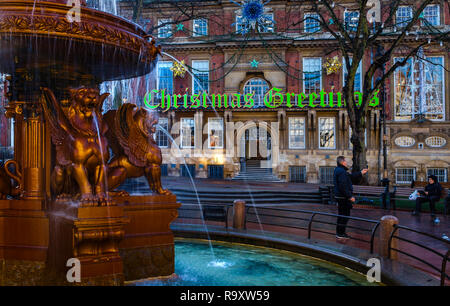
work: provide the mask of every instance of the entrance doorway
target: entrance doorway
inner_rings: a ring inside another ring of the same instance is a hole
[[[252,126],[243,133],[241,137],[240,144],[241,160],[247,161],[252,160],[260,161],[265,160],[271,160],[271,136],[265,127]]]

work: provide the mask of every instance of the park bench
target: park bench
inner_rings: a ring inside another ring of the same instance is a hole
[[[320,196],[321,204],[335,204],[334,193],[334,186],[332,185],[326,185],[324,186],[319,186],[319,192]]]
[[[373,186],[357,185],[353,185],[353,194],[356,200],[356,204],[365,204],[374,205],[374,199],[379,199],[382,204],[383,200],[383,196],[386,188],[381,186]],[[336,202],[331,199],[334,199],[334,186],[320,186],[319,191],[321,195],[322,204],[333,204]]]
[[[357,185],[353,185],[353,193],[356,200],[356,204],[371,204],[375,203],[373,199],[380,199],[380,203],[381,202],[383,201],[383,197],[386,188],[381,186],[373,186]]]
[[[225,223],[225,227],[228,228],[228,214],[229,206],[225,205],[203,205],[202,209],[203,215],[204,220],[207,221],[207,220],[212,221],[220,221]]]
[[[424,190],[424,188],[429,182],[417,181],[413,181],[410,187],[400,187],[394,186],[394,190],[390,194],[390,202],[391,206],[395,209],[397,200],[403,200],[408,199],[410,194],[411,194],[416,190]],[[441,196],[441,200],[445,200],[446,197],[450,195],[450,183],[446,182],[442,182],[441,185],[443,189]],[[450,208],[449,202],[444,202],[444,214],[446,214]]]

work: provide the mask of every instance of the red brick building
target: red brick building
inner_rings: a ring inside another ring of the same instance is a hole
[[[345,65],[336,73],[327,74],[324,66],[327,61],[337,55],[342,63],[342,56],[336,51],[336,41],[306,18],[313,10],[303,1],[271,1],[266,12],[274,22],[260,29],[262,33],[241,34],[239,30],[242,23],[237,5],[227,1],[200,1],[195,7],[195,15],[183,20],[179,7],[145,4],[142,17],[149,21],[148,25],[165,53],[149,80],[150,87],[174,94],[194,94],[202,90],[188,73],[183,77],[175,77],[170,70],[174,63],[173,57],[186,64],[209,94],[227,94],[255,92],[255,99],[261,94],[261,106],[248,109],[232,109],[173,108],[161,114],[162,125],[170,132],[177,145],[171,144],[166,135],[159,133],[159,141],[163,149],[169,175],[183,175],[185,161],[197,177],[220,176],[231,178],[244,171],[245,164],[255,160],[271,170],[280,180],[330,183],[330,174],[338,155],[352,156],[349,122],[345,108],[329,107],[290,107],[267,108],[262,101],[265,93],[275,87],[286,93],[336,92],[342,90]],[[448,182],[450,159],[449,62],[448,43],[430,39],[423,49],[427,61],[411,60],[404,68],[398,69],[386,83],[386,106],[389,144],[388,151],[389,178],[396,184],[408,184],[412,179],[422,180],[430,173],[438,174],[440,179]],[[372,183],[377,183],[382,172],[380,148],[381,138],[380,111],[379,107],[370,109],[367,115],[367,157],[371,171],[369,178]],[[420,31],[424,19],[443,32],[450,29],[450,9],[447,1],[435,1],[424,10],[423,18],[405,39],[405,43],[412,46],[429,38]],[[340,1],[335,10],[337,16],[351,25],[352,12],[357,8],[354,1]],[[400,7],[395,17],[397,24],[411,16],[417,3]],[[367,50],[358,72],[361,76],[370,65],[373,50]],[[122,2],[120,9],[122,15],[131,18],[133,12],[127,2]],[[385,35],[379,39],[388,44],[391,38]],[[265,157],[259,151],[267,145],[268,152]],[[402,54],[395,54],[387,68]],[[418,96],[421,85],[425,90]],[[381,1],[381,6],[387,5],[387,1]],[[420,114],[426,120],[417,120]],[[361,78],[355,88],[361,86]],[[220,145],[211,146],[212,141]],[[439,65],[426,64],[429,61]],[[388,17],[383,14],[382,21]]]

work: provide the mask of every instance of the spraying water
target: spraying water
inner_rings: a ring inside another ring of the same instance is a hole
[[[108,192],[107,173],[107,169],[106,162],[108,162],[104,160],[104,155],[103,146],[101,138],[100,130],[98,122],[98,120],[96,112],[93,112],[93,116],[94,122],[97,132],[98,142],[100,149],[102,160],[102,164],[104,176],[103,179],[104,181],[105,195],[108,199]],[[101,179],[98,177],[97,176],[97,180]],[[99,176],[100,176],[100,171],[98,175]]]
[[[203,227],[207,236],[210,249],[215,261],[217,261],[215,257],[215,255],[211,241],[208,229],[204,219],[203,211],[203,207],[201,203],[195,183],[187,165],[185,158],[183,156],[183,162],[188,174],[195,193],[201,217]],[[182,154],[181,150],[176,142],[173,138],[168,131],[163,128],[158,124],[159,129],[167,136],[178,151],[179,152],[181,156]]]
[[[89,7],[109,13],[116,15],[118,14],[117,0],[87,0],[86,2],[88,7]]]

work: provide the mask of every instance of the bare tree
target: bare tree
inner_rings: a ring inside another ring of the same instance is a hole
[[[321,39],[328,33],[332,46],[324,51],[325,56],[337,52],[344,57],[346,72],[342,94],[348,113],[352,130],[351,142],[353,146],[353,170],[357,171],[366,166],[365,130],[367,126],[366,120],[370,103],[374,97],[384,101],[384,96],[379,92],[385,83],[393,74],[397,68],[405,66],[412,57],[418,56],[418,51],[429,43],[436,43],[443,42],[447,47],[449,42],[449,35],[448,26],[436,27],[428,23],[423,17],[423,12],[427,5],[438,2],[444,7],[449,8],[448,0],[356,0],[352,1],[336,0],[290,0],[286,14],[286,25],[280,25],[279,32],[273,34],[280,36],[291,38],[297,35],[304,36],[314,35],[314,33],[305,33],[301,26],[306,19],[298,20],[300,10],[305,8],[318,15],[318,21],[321,26]],[[148,32],[153,35],[161,28],[169,24],[178,25],[184,22],[198,18],[208,18],[209,22],[214,22],[226,29],[230,26],[225,24],[219,15],[212,17],[216,10],[202,10],[210,5],[221,5],[221,1],[207,0],[199,0],[195,1],[179,0],[148,1],[138,0],[129,0],[133,5],[133,18],[136,22],[142,17],[143,6],[154,12],[158,12],[160,18],[171,19],[168,23],[153,23]],[[370,51],[373,56],[368,68],[363,71],[362,94],[359,98],[355,96],[355,80],[361,61]],[[402,6],[408,6],[412,9],[410,17],[398,20],[397,13]],[[288,71],[293,70],[298,75],[299,70],[285,63],[279,67],[291,77]],[[349,15],[354,20],[346,20],[344,11],[354,13]],[[394,55],[401,56],[401,60],[391,63]],[[275,62],[282,60],[273,52]],[[216,39],[210,35],[209,40]],[[235,34],[229,33],[237,38]]]
[[[410,58],[416,56],[421,48],[430,43],[444,42],[448,44],[449,36],[448,28],[445,33],[423,21],[423,10],[434,0],[359,0],[352,2],[343,2],[339,4],[331,0],[309,1],[313,11],[318,14],[318,20],[324,33],[329,33],[335,40],[337,45],[336,49],[341,53],[345,60],[347,74],[344,79],[344,85],[342,95],[346,105],[352,130],[351,142],[353,146],[353,171],[358,171],[365,167],[366,163],[365,130],[367,126],[366,120],[368,108],[372,99],[376,96],[382,98],[378,94],[379,90],[396,69],[407,64]],[[363,71],[362,98],[356,97],[354,92],[355,86],[355,77],[362,59],[372,49],[372,60],[367,70]],[[413,15],[407,20],[397,21],[396,14],[400,6],[411,6]],[[356,20],[345,20],[343,11],[358,12],[352,16]],[[394,54],[400,54],[402,59],[390,65],[392,58]],[[414,36],[418,39],[409,39]]]

